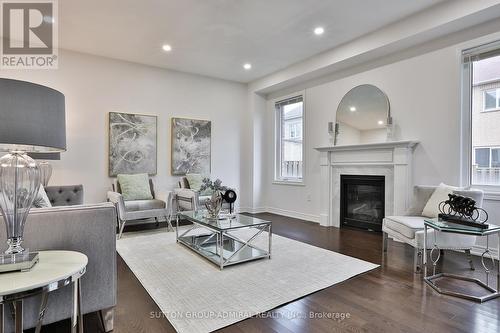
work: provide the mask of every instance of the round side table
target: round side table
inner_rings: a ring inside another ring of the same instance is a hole
[[[30,271],[5,273],[0,274],[0,333],[4,333],[4,308],[6,304],[12,304],[14,312],[14,317],[15,333],[23,333],[23,300],[30,297],[40,294],[42,298],[35,332],[39,333],[41,329],[47,303],[49,293],[53,291],[64,287],[71,284],[73,289],[73,308],[71,322],[72,332],[76,333],[78,327],[78,332],[83,333],[83,318],[81,312],[81,287],[80,278],[84,275],[88,261],[87,256],[81,253],[72,251],[39,251],[39,261]]]

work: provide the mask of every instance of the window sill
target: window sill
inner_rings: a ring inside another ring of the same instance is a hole
[[[277,185],[283,185],[300,186],[305,186],[305,185],[304,181],[300,181],[284,180],[274,180],[272,183],[272,184]]]
[[[484,109],[480,112],[482,113],[495,112],[496,112],[500,111],[500,108],[494,108],[492,109]]]

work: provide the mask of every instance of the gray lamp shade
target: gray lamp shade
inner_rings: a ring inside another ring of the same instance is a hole
[[[0,151],[8,151],[17,150],[27,152],[60,152],[66,150],[65,112],[65,98],[63,94],[53,89],[40,85],[28,82],[1,78],[0,83]]]

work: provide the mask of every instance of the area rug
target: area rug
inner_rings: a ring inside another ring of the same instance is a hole
[[[176,243],[175,232],[140,233],[127,235],[117,242],[117,251],[162,311],[160,314],[152,314],[152,318],[167,318],[179,333],[194,333],[211,332],[302,297],[378,267],[378,265],[273,234],[272,258],[248,262],[228,267],[221,271],[218,267],[182,245]],[[262,246],[266,243],[267,235],[262,235],[255,243]]]

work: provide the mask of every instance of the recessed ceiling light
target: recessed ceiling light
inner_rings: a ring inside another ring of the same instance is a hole
[[[381,120],[379,120],[378,123],[379,125],[383,125],[385,123]]]
[[[245,63],[243,66],[244,69],[246,70],[250,70],[252,67],[253,66],[249,63]]]
[[[324,32],[324,28],[322,27],[317,27],[314,29],[314,33],[317,35],[322,35]]]
[[[169,44],[164,44],[162,47],[163,50],[167,52],[169,52],[173,49],[172,48]]]
[[[355,112],[357,110],[356,107],[352,106],[348,109],[352,112]]]

